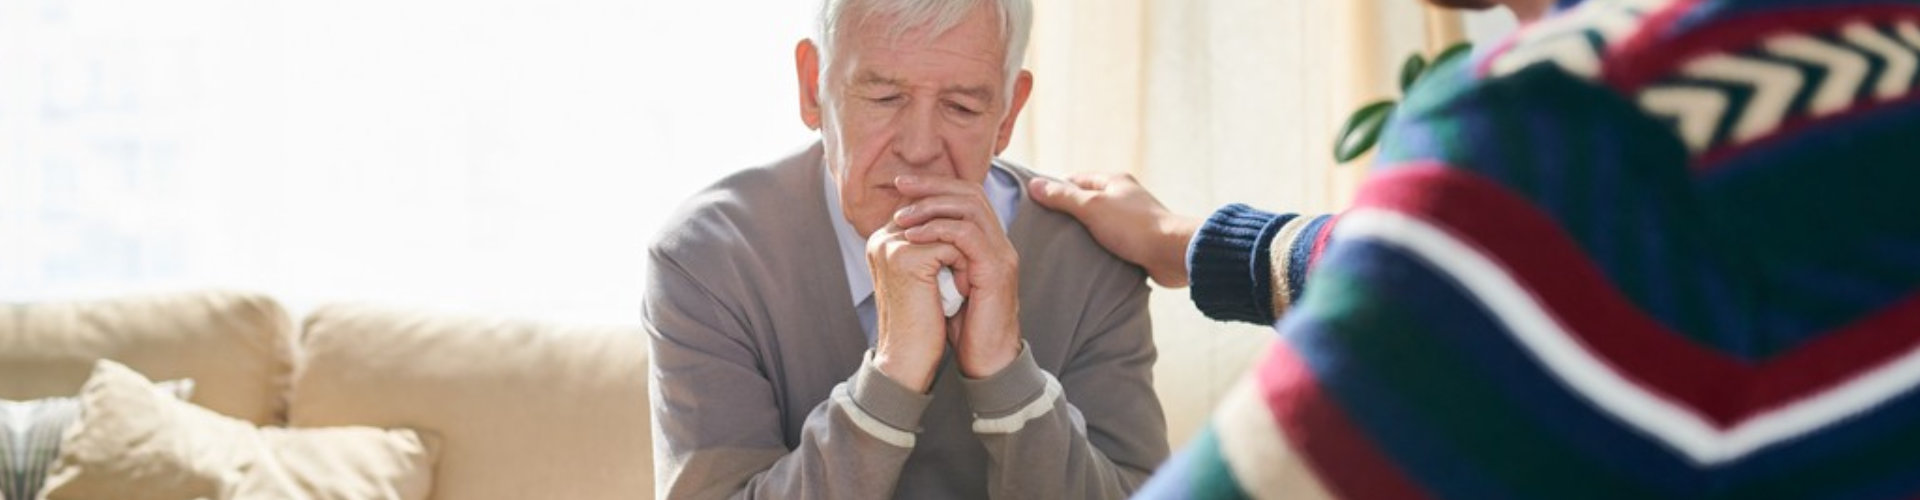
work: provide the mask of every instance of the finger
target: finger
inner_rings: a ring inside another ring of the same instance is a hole
[[[941,268],[956,266],[965,261],[965,253],[954,244],[943,242],[916,243],[909,241],[902,234],[901,238],[885,241],[873,246],[873,251],[869,253],[870,266],[903,272],[930,285],[935,283],[935,278]]]
[[[963,258],[953,262],[949,266],[952,270],[956,288],[960,291],[963,296],[970,296],[971,292],[970,275],[969,271],[970,267],[968,259]]]
[[[909,240],[905,233],[906,229],[893,224],[887,224],[876,230],[869,238],[866,245],[866,254],[869,266],[877,271],[883,266],[891,270],[910,271],[915,275],[930,279],[938,268],[962,257],[955,248],[952,255],[940,255],[918,247],[927,245],[918,244]],[[937,243],[932,246],[952,246],[949,244]]]
[[[904,240],[904,229],[894,224],[889,223],[877,229],[867,238],[865,250],[870,259],[882,253],[884,245],[893,240]]]
[[[1091,202],[1096,192],[1081,187],[1071,183],[1043,178],[1035,178],[1030,182],[1029,191],[1032,198],[1038,203],[1047,208],[1072,214],[1078,214],[1079,210]]]
[[[1085,190],[1100,191],[1106,189],[1111,182],[1114,176],[1112,174],[1092,172],[1083,172],[1073,174],[1068,176],[1067,180],[1071,182],[1078,187]]]
[[[965,195],[941,195],[915,200],[895,212],[892,223],[903,228],[910,228],[936,218],[960,219],[979,224],[984,228],[997,227],[1001,224],[996,211],[981,197]]]
[[[961,195],[970,193],[979,194],[985,192],[981,182],[971,182],[956,178],[913,175],[903,175],[894,178],[894,186],[904,197],[913,198],[940,195]]]
[[[921,244],[941,242],[960,246],[963,253],[967,251],[965,246],[977,244],[979,240],[979,230],[977,226],[961,221],[950,219],[936,219],[922,225],[907,229],[902,235],[907,242]]]
[[[977,225],[950,219],[936,219],[919,226],[908,229],[905,234],[907,241],[917,244],[946,244],[954,246],[960,251],[965,262],[965,266],[956,266],[957,271],[989,263],[1000,262],[1005,254],[1001,251],[1007,247],[991,239]]]

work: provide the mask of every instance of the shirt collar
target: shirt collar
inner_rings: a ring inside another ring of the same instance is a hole
[[[866,242],[846,218],[843,212],[837,185],[831,172],[823,172],[824,193],[830,217],[839,245],[848,282],[851,302],[856,307],[873,293],[872,276],[865,256]],[[1021,194],[1016,177],[996,162],[992,167],[988,178],[983,184],[984,193],[991,207],[999,218],[1004,232],[1008,229],[1017,212],[1019,198]]]

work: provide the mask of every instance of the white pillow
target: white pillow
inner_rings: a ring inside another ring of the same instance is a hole
[[[50,466],[57,456],[62,435],[79,417],[79,399],[75,397],[58,397],[24,401],[0,400],[0,498],[35,499],[42,488]],[[184,401],[191,398],[194,386],[190,379],[165,381],[156,385],[155,391]]]
[[[438,442],[432,436],[409,430],[354,427],[300,429],[264,428],[155,393],[147,379],[116,362],[98,361],[80,396],[80,420],[65,434],[60,451],[46,485],[45,500],[141,500],[295,498],[318,500],[418,500],[426,498],[432,486],[432,469],[438,455]]]

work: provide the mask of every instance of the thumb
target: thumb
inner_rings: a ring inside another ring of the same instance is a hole
[[[1070,183],[1062,182],[1044,178],[1034,178],[1029,185],[1029,191],[1036,202],[1047,208],[1072,214],[1078,214],[1080,210],[1090,203],[1095,193]]]

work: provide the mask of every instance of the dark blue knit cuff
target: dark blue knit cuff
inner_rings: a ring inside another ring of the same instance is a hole
[[[1233,204],[1221,208],[1208,218],[1195,235],[1188,250],[1187,261],[1191,283],[1191,297],[1197,307],[1209,318],[1228,321],[1240,321],[1263,325],[1271,324],[1274,319],[1272,302],[1271,261],[1266,257],[1270,246],[1279,229],[1294,218],[1296,214],[1276,214],[1257,210],[1242,204]]]

